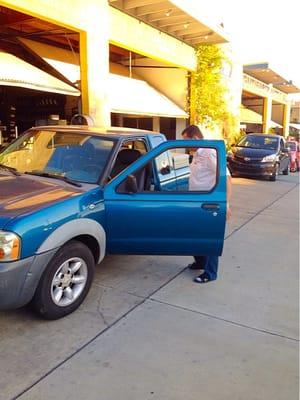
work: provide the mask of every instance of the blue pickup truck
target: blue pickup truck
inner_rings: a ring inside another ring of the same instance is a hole
[[[56,319],[71,313],[82,303],[90,288],[93,278],[95,265],[100,263],[106,254],[183,255],[222,254],[226,214],[226,155],[223,141],[205,141],[185,140],[169,141],[160,133],[123,128],[100,128],[84,126],[44,126],[30,129],[0,153],[0,309],[12,309],[30,303],[41,316],[47,319]],[[216,153],[217,161],[216,174],[213,184],[201,191],[189,190],[189,153],[200,150],[208,148]]]

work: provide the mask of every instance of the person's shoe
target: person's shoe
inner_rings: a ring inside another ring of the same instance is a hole
[[[205,272],[204,273],[198,276],[194,279],[194,282],[203,284],[204,283],[205,283],[215,280],[215,279],[210,278]]]
[[[192,270],[204,269],[204,267],[199,265],[194,262],[194,263],[188,265],[187,268],[191,269]]]

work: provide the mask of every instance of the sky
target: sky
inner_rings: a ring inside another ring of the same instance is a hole
[[[233,50],[238,57],[244,64],[267,61],[276,72],[288,80],[292,80],[294,84],[300,88],[300,0],[253,0],[249,1],[241,0],[184,0],[184,3],[197,10],[197,15],[202,15],[210,21],[215,24],[223,23],[225,30],[229,35]]]

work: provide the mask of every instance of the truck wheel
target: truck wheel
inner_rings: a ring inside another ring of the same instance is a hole
[[[73,312],[82,303],[90,288],[93,279],[95,266],[94,258],[89,248],[80,242],[75,241],[71,241],[61,248],[54,256],[50,262],[41,278],[34,296],[32,304],[37,313],[44,318],[52,320],[63,317]]]

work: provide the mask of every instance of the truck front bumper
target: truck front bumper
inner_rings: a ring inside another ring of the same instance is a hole
[[[28,303],[32,298],[34,294],[41,276],[48,264],[50,260],[56,251],[56,249],[48,252],[12,262],[4,262],[0,263],[0,310],[12,309],[20,307]]]

